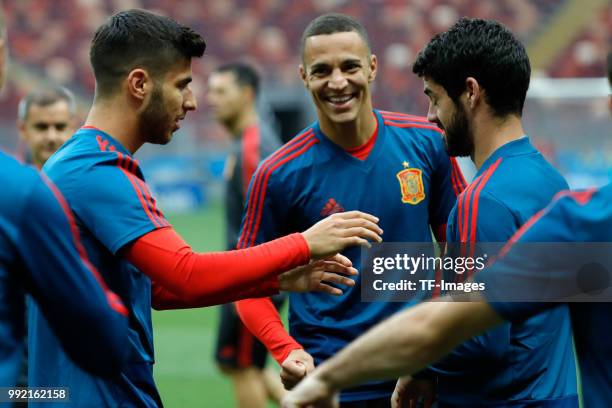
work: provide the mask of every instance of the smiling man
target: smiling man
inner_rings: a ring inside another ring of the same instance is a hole
[[[213,305],[253,296],[275,295],[280,290],[318,290],[333,294],[343,293],[323,282],[351,285],[351,279],[335,273],[349,274],[356,273],[346,258],[338,256],[329,261],[309,262],[330,257],[347,246],[382,240],[376,217],[358,212],[329,217],[302,234],[292,234],[261,246],[240,251],[204,254],[194,253],[166,220],[147,186],[138,163],[132,156],[144,143],[167,144],[187,113],[196,109],[196,100],[189,86],[192,78],[191,59],[203,56],[205,42],[199,34],[171,19],[142,10],[127,10],[113,15],[96,31],[91,45],[90,56],[96,81],[95,99],[84,126],[46,163],[43,169],[65,196],[73,212],[92,262],[124,300],[129,311],[129,358],[120,375],[105,380],[86,373],[65,356],[39,309],[34,306],[30,312],[30,386],[69,386],[72,406],[102,407],[111,406],[162,406],[151,372],[154,362],[151,306],[162,310]]]
[[[353,209],[377,214],[385,233],[385,240],[392,242],[431,242],[433,230],[438,240],[444,241],[445,225],[450,211],[463,187],[464,181],[456,164],[446,153],[440,129],[422,117],[372,109],[371,86],[377,75],[377,58],[371,51],[367,33],[361,24],[346,15],[330,14],[318,17],[307,26],[301,40],[302,62],[299,74],[316,108],[318,120],[263,162],[252,179],[239,244],[241,248],[267,241],[314,224],[327,215]],[[407,305],[401,302],[391,302],[384,296],[377,302],[361,302],[361,279],[356,277],[357,284],[342,297],[331,299],[309,294],[289,296],[291,336],[286,331],[271,301],[267,299],[238,301],[238,309],[245,324],[266,345],[282,368],[281,377],[287,389],[291,388],[318,364],[327,359],[374,324]],[[393,387],[389,382],[376,382],[348,390],[341,396],[345,407],[370,407],[387,406]],[[351,249],[345,253],[359,269],[361,262],[359,250]]]

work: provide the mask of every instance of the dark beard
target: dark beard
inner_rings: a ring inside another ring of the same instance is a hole
[[[140,134],[145,136],[147,142],[155,144],[166,144],[170,141],[171,131],[170,127],[172,123],[171,119],[169,118],[164,105],[163,94],[160,87],[156,86],[153,90],[150,101],[146,108],[140,115],[139,125],[140,129]]]
[[[451,157],[464,157],[473,155],[474,149],[474,143],[472,134],[464,108],[459,103],[455,103],[456,108],[454,113],[448,126],[444,128],[446,135],[445,139],[448,153]]]

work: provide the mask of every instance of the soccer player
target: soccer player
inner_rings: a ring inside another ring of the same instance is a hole
[[[117,375],[121,366],[126,359],[127,329],[127,309],[115,294],[109,291],[97,272],[90,264],[81,244],[73,218],[58,190],[34,169],[23,165],[0,150],[0,181],[2,185],[2,198],[0,202],[0,334],[0,387],[13,387],[17,381],[21,365],[25,331],[25,294],[29,293],[38,305],[68,356],[78,365],[94,374],[107,376]],[[2,11],[0,9],[0,88],[5,80],[6,35]],[[7,397],[5,389],[3,398]]]
[[[19,104],[17,125],[20,136],[27,145],[32,162],[40,169],[51,155],[74,133],[75,127],[76,104],[73,94],[67,89],[63,87],[53,87],[48,89],[42,89],[31,92],[22,99]]]
[[[257,170],[252,181],[239,246],[243,248],[273,239],[290,232],[304,229],[330,214],[357,209],[377,214],[388,242],[432,242],[432,228],[439,241],[444,241],[445,223],[464,181],[455,162],[447,155],[440,129],[421,117],[372,109],[371,87],[377,72],[377,58],[371,52],[368,37],[362,25],[346,15],[330,14],[315,18],[304,31],[301,43],[302,54],[301,77],[316,107],[318,120],[266,160]],[[291,388],[318,364],[332,356],[364,331],[384,318],[406,306],[403,302],[362,302],[358,283],[343,296],[332,299],[310,294],[289,294],[291,336],[285,330],[276,310],[268,299],[251,299],[238,302],[238,310],[247,327],[265,344],[281,367],[281,377],[286,388]],[[343,392],[342,401],[345,406],[387,406],[393,388],[393,384],[377,382]],[[355,265],[361,265],[359,250],[351,249],[345,252]]]
[[[465,244],[466,252],[452,255],[477,256],[476,243],[506,242],[529,218],[548,204],[558,191],[568,188],[564,179],[531,144],[521,124],[522,111],[530,78],[530,64],[524,46],[499,22],[466,18],[460,20],[446,32],[436,35],[417,57],[413,70],[424,81],[424,91],[430,101],[428,119],[445,130],[448,151],[451,156],[470,156],[478,170],[474,180],[459,197],[448,221],[447,242]],[[482,404],[513,406],[546,402],[550,406],[564,406],[577,403],[576,380],[569,312],[566,306],[562,305],[520,322],[508,323],[475,338],[458,347],[446,358],[425,371],[437,386],[437,396],[441,405],[466,406],[473,407]],[[452,270],[445,282],[460,277]],[[422,388],[424,384],[412,385]]]
[[[362,382],[415,373],[430,363],[438,360],[467,339],[505,322],[520,322],[557,306],[560,298],[544,297],[544,301],[538,301],[535,297],[529,301],[499,300],[496,292],[503,292],[505,287],[516,287],[517,278],[530,283],[529,293],[564,293],[569,297],[580,294],[576,289],[577,271],[557,261],[559,254],[547,252],[540,257],[525,259],[521,244],[549,242],[558,243],[587,242],[612,243],[612,183],[602,188],[576,192],[564,191],[557,196],[551,204],[528,221],[511,239],[496,263],[475,276],[475,281],[484,283],[489,290],[473,294],[470,302],[453,302],[451,295],[438,302],[425,303],[394,316],[366,333],[336,356],[319,367],[284,399],[283,408],[305,407],[318,403],[322,406],[333,405],[333,395],[339,390]],[[612,335],[609,322],[612,314],[612,304],[608,302],[569,303],[572,325],[581,377],[583,406],[587,408],[612,407],[612,344],[609,340]],[[405,387],[398,386],[393,397],[393,407],[399,407],[413,397]],[[593,260],[602,263],[609,273],[611,266],[608,246],[605,253]],[[566,406],[579,406],[575,403]]]
[[[396,315],[369,331],[336,356],[319,367],[284,399],[283,408],[305,407],[316,403],[320,406],[333,406],[333,395],[340,389],[374,379],[392,378],[398,375],[414,374],[430,363],[438,360],[467,339],[507,321],[519,322],[558,305],[553,297],[542,297],[549,302],[535,301],[524,302],[500,300],[496,293],[507,287],[515,287],[516,280],[529,281],[529,293],[564,293],[568,296],[579,293],[576,287],[577,272],[572,265],[558,262],[568,258],[546,251],[538,257],[526,260],[520,246],[543,242],[562,243],[605,243],[609,245],[612,241],[612,183],[598,190],[594,189],[578,192],[563,191],[544,209],[527,221],[510,239],[496,263],[476,275],[475,280],[485,284],[490,290],[474,294],[471,302],[452,302],[451,296],[440,299],[447,302],[425,303]],[[612,407],[612,345],[609,321],[612,314],[612,303],[585,302],[567,304],[570,309],[572,325],[581,376],[583,406],[587,408]],[[398,387],[393,397],[393,407],[400,407],[410,396],[405,387]],[[612,52],[608,56],[608,78],[612,87]],[[611,267],[609,252],[599,259],[607,269]],[[608,103],[612,113],[612,95]]]
[[[380,242],[382,230],[377,226],[375,217],[357,211],[330,217],[302,233],[296,233],[248,250],[205,254],[194,253],[173,229],[157,206],[146,184],[138,162],[131,156],[146,142],[161,144],[168,143],[185,115],[196,108],[196,101],[189,87],[191,79],[191,58],[203,55],[205,44],[200,35],[168,18],[142,10],[127,10],[113,15],[95,32],[90,52],[96,83],[95,99],[84,126],[46,163],[43,169],[63,193],[75,215],[84,243],[93,263],[117,293],[125,299],[130,314],[128,360],[121,373],[109,379],[102,379],[83,372],[64,357],[44,318],[35,307],[30,312],[30,348],[29,382],[31,386],[66,386],[71,388],[71,403],[77,406],[161,406],[162,402],[153,380],[153,352],[151,318],[151,306],[160,309],[195,307],[224,303],[245,297],[273,295],[280,290],[319,290],[333,294],[342,294],[341,290],[326,283],[349,285],[353,282],[345,275],[355,273],[347,259],[339,255],[329,260],[307,265],[311,259],[326,259],[350,245],[369,245],[368,240]]]
[[[224,176],[226,181],[225,190],[226,232],[227,250],[236,249],[244,205],[249,182],[260,160],[268,156],[280,146],[278,139],[272,128],[259,117],[256,105],[259,87],[259,76],[253,67],[244,63],[236,62],[223,65],[215,69],[209,76],[207,98],[217,120],[231,135],[231,144],[230,153],[226,161]],[[265,407],[269,397],[279,404],[284,391],[277,374],[271,370],[264,369],[267,355],[267,351],[264,345],[256,339],[239,318],[234,303],[228,303],[221,306],[215,357],[222,372],[229,376],[233,383],[238,407]],[[281,294],[272,297],[277,308],[281,306],[285,295]]]

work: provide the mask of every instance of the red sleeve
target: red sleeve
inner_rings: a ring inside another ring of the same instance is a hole
[[[199,254],[194,252],[172,228],[162,228],[146,234],[127,246],[124,251],[126,259],[166,290],[158,290],[160,306],[166,301],[166,306],[174,304],[180,307],[195,307],[230,302],[246,297],[267,296],[278,291],[277,275],[298,266],[308,262],[310,256],[307,243],[301,234],[294,234],[253,247],[234,251]]]
[[[278,293],[278,284],[277,279],[273,277],[266,280],[256,286],[231,294],[231,299],[228,300],[228,293],[221,293],[200,298],[195,301],[190,301],[176,295],[156,282],[152,281],[152,290],[151,297],[152,308],[156,310],[172,310],[211,306],[231,302],[236,299],[254,298],[271,296]]]
[[[242,300],[236,303],[237,310],[244,324],[266,347],[270,352],[274,359],[280,364],[284,361],[292,350],[304,348],[299,343],[288,334],[284,327],[278,312],[269,298],[261,298]]]

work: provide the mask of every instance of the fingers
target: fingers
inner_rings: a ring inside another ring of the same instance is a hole
[[[340,213],[334,214],[321,221],[302,233],[302,234],[308,245],[312,259],[319,259],[324,258],[341,251],[345,248],[355,245],[359,245],[367,247],[372,247],[368,241],[377,242],[382,242],[381,234],[383,233],[382,229],[377,225],[378,218],[368,214],[357,211],[353,211],[346,213]],[[340,257],[339,262],[343,264],[347,264],[348,260]]]
[[[406,376],[398,379],[395,389],[392,395],[391,404],[392,408],[413,407],[415,403],[414,399],[409,386],[413,381],[411,376]]]
[[[378,224],[373,222],[369,220],[362,219],[356,218],[358,219],[353,219],[343,220],[341,224],[343,228],[350,228],[359,227],[364,228],[373,232],[379,235],[383,235],[383,230],[378,225]]]
[[[340,275],[336,273],[324,272],[321,278],[321,282],[322,281],[330,283],[334,283],[340,285],[351,287],[355,285],[355,281],[342,275]]]
[[[374,223],[378,223],[379,222],[379,218],[373,215],[364,212],[358,211],[346,211],[348,212],[337,213],[337,217],[344,219],[352,219],[359,218],[367,220]]]
[[[318,292],[325,293],[334,296],[340,296],[344,293],[341,289],[335,288],[331,286],[324,283],[318,283],[315,289],[314,290]]]
[[[392,395],[391,400],[391,408],[398,408],[400,407],[401,397],[396,388]]]
[[[352,266],[352,261],[347,257],[341,254],[336,254],[326,259],[326,261],[336,262],[345,266],[350,267]]]
[[[297,377],[284,375],[283,371],[281,369],[280,379],[281,377],[281,382],[285,390],[290,391],[288,390],[292,390],[298,383],[302,379]]]
[[[280,375],[281,381],[285,390],[290,390],[294,388],[302,379],[303,377],[296,376],[287,374],[287,373],[282,370],[281,371]]]
[[[293,388],[303,378],[304,378],[307,372],[307,368],[305,364],[298,360],[286,360],[282,365],[280,374],[281,380],[285,389],[289,390]]]
[[[348,228],[342,231],[342,235],[346,237],[357,237],[362,238],[366,240],[377,242],[382,242],[382,237],[377,233],[373,231],[366,228],[360,227],[351,227],[353,228]]]
[[[405,388],[399,385],[399,382],[392,395],[391,400],[391,407],[394,408],[401,408],[401,407],[406,404],[403,404],[404,394]]]
[[[358,270],[352,267],[339,264],[334,261],[322,261],[318,267],[321,271],[334,273],[346,275],[351,276],[358,275]]]
[[[286,372],[287,376],[295,376],[301,378],[306,375],[306,365],[302,361],[296,360],[289,360],[282,363],[282,369]]]
[[[355,236],[351,236],[343,239],[342,244],[345,248],[353,246],[360,246],[368,248],[372,247],[371,243],[366,239],[360,238]]]

